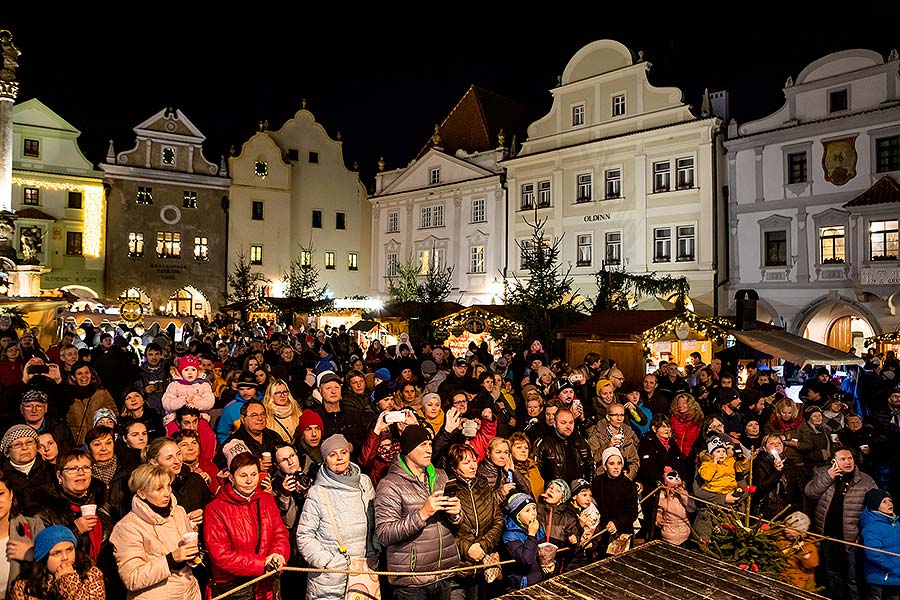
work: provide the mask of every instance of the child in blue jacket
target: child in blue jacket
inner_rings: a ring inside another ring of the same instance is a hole
[[[515,493],[507,500],[504,528],[502,536],[505,553],[517,563],[502,567],[507,574],[505,579],[507,591],[521,589],[542,581],[543,574],[538,555],[538,545],[545,540],[545,533],[537,517],[537,507],[533,498],[523,493]]]
[[[860,532],[863,545],[872,548],[882,549],[893,553],[900,553],[900,524],[894,512],[893,500],[888,492],[880,489],[872,489],[867,492],[864,499],[865,508],[860,516]],[[879,598],[896,597],[900,589],[900,557],[868,549],[865,552],[864,570],[865,578],[870,587],[870,598]]]

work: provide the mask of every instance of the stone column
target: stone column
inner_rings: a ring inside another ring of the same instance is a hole
[[[12,212],[12,188],[13,144],[13,107],[18,91],[18,82],[0,80],[0,211]]]

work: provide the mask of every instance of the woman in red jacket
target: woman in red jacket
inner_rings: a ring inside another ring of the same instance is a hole
[[[228,465],[229,480],[207,507],[205,522],[205,543],[211,559],[211,596],[217,596],[263,574],[268,570],[279,570],[286,564],[290,551],[288,535],[273,496],[259,488],[260,472],[258,460],[248,451],[235,455]],[[252,598],[256,600],[273,600],[272,579],[268,578],[254,585],[252,594],[237,592],[232,598]]]
[[[685,457],[689,454],[694,443],[700,433],[701,423],[704,417],[701,407],[690,393],[679,393],[674,398],[671,404],[670,412],[672,433],[672,438],[676,443],[681,452]]]

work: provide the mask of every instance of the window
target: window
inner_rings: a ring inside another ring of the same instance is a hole
[[[319,156],[318,152],[313,151],[309,151],[309,163],[312,164],[318,164],[319,162]]]
[[[420,229],[426,228],[430,228],[432,225],[432,207],[421,207],[420,210]]]
[[[197,209],[197,192],[189,191],[183,191],[183,207],[190,209]]]
[[[581,174],[577,176],[577,193],[576,202],[590,202],[592,198],[592,174],[589,173],[585,174]]]
[[[485,206],[486,202],[485,198],[476,198],[472,200],[471,222],[475,223],[484,222],[486,218]]]
[[[875,143],[876,149],[876,172],[880,173],[900,170],[900,134],[894,136],[877,139]]]
[[[605,198],[610,199],[621,198],[621,169],[616,168],[614,169],[609,169],[605,171]]]
[[[577,236],[577,253],[576,266],[591,266],[592,262],[592,234],[583,234]]]
[[[441,176],[440,167],[434,167],[429,170],[429,183],[432,185],[439,184],[441,180]]]
[[[662,161],[653,163],[654,182],[653,189],[655,193],[666,192],[670,190],[670,161]]]
[[[71,256],[80,256],[83,254],[82,241],[82,232],[67,232],[66,237],[66,255]]]
[[[175,166],[176,162],[176,148],[168,146],[163,146],[161,152],[161,159],[162,165],[167,166]]]
[[[524,184],[521,188],[521,209],[526,210],[530,209],[534,207],[534,184]]]
[[[624,94],[613,96],[612,101],[612,116],[620,116],[626,114],[626,98]]]
[[[829,102],[828,111],[830,113],[844,111],[848,110],[849,106],[848,89],[842,89],[829,92],[828,98]]]
[[[250,245],[250,265],[263,265],[263,249],[262,245]]]
[[[427,275],[430,270],[430,250],[420,250],[418,256],[419,274],[423,275]]]
[[[520,269],[526,270],[528,268],[527,264],[530,259],[531,246],[531,242],[528,240],[524,240],[519,243],[520,249]]]
[[[421,207],[420,212],[420,229],[435,227],[440,227],[444,225],[443,212],[443,205],[431,206]]]
[[[128,257],[144,257],[144,234],[141,232],[130,232],[128,235]]]
[[[23,204],[28,205],[39,205],[40,197],[40,192],[38,188],[32,188],[26,187],[23,191]]]
[[[81,192],[70,191],[68,194],[68,202],[67,206],[71,209],[83,209],[83,193]]]
[[[585,123],[585,104],[580,104],[572,107],[572,126],[579,126]]]
[[[194,239],[194,259],[200,261],[205,261],[209,260],[208,245],[208,237],[195,236]]]
[[[297,149],[292,149],[294,148],[288,150],[288,160],[294,162],[300,161],[299,160],[299,150]]]
[[[156,253],[158,258],[180,258],[181,254],[181,234],[178,232],[157,232],[157,242]]]
[[[433,248],[433,258],[432,263],[437,270],[441,270],[445,269],[446,263],[446,248]]]
[[[551,206],[551,182],[548,180],[538,182],[538,204],[539,208],[545,208]]]
[[[605,236],[605,261],[607,265],[621,265],[621,232],[608,232]]]
[[[325,268],[329,270],[335,270],[335,253],[332,251],[326,251],[324,254],[324,260]]]
[[[687,226],[678,226],[676,229],[676,242],[677,250],[676,261],[682,262],[695,260],[695,228],[692,224]]]
[[[669,262],[671,259],[671,227],[666,227],[664,228],[658,228],[654,229],[654,262]]]
[[[358,253],[348,253],[348,270],[353,271],[358,271]]]
[[[346,230],[346,213],[341,211],[337,211],[336,214],[335,226],[337,230]]]
[[[844,226],[819,227],[820,253],[822,264],[841,264],[845,262],[845,230]]]
[[[387,215],[387,233],[394,233],[399,231],[399,215],[398,211],[389,211]]]
[[[386,277],[396,277],[398,273],[399,264],[398,253],[386,253]]]
[[[682,158],[676,159],[676,183],[677,189],[689,189],[694,187],[694,161],[693,157]]]
[[[886,221],[874,221],[870,223],[870,259],[874,261],[893,260],[897,260],[898,254],[898,220],[888,220]]]
[[[136,200],[138,204],[142,204],[153,205],[153,196],[152,187],[146,186],[138,186]]]
[[[788,184],[802,183],[807,181],[807,152],[788,153]]]
[[[433,221],[435,227],[440,227],[444,225],[443,210],[443,205],[438,205],[434,207],[433,214]]]
[[[470,247],[470,273],[485,273],[484,254],[484,245],[479,245]]]
[[[312,228],[323,228],[323,210],[313,209],[312,212]]]
[[[787,266],[787,230],[778,230],[776,231],[768,231],[764,233],[765,251],[765,266]]]
[[[264,201],[252,201],[251,212],[251,220],[264,220]]]
[[[267,162],[263,161],[256,161],[254,168],[254,173],[258,178],[264,179],[268,174],[268,167]]]
[[[312,265],[311,257],[311,251],[307,250],[301,250],[300,255],[300,267],[307,267]]]
[[[30,139],[24,139],[23,155],[26,157],[39,158],[40,156],[40,144],[38,140]]]

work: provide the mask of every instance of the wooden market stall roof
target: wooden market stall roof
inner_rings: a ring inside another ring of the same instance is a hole
[[[369,319],[381,320],[393,318],[400,319],[420,318],[428,313],[429,307],[432,312],[433,318],[441,318],[445,316],[459,311],[464,308],[461,304],[454,302],[443,302],[429,306],[424,303],[413,301],[399,303],[387,304],[382,308],[377,310],[366,312],[363,317]]]
[[[610,310],[594,313],[564,327],[557,331],[558,338],[573,335],[592,335],[604,338],[626,338],[632,336],[640,336],[646,331],[680,314],[675,310],[619,311]]]
[[[659,541],[654,541],[640,546],[629,552],[554,577],[541,583],[509,593],[501,598],[529,600],[583,600],[587,599],[618,600],[694,600],[698,599],[733,600],[821,600],[822,596],[796,588],[785,581],[744,570],[701,553]]]

